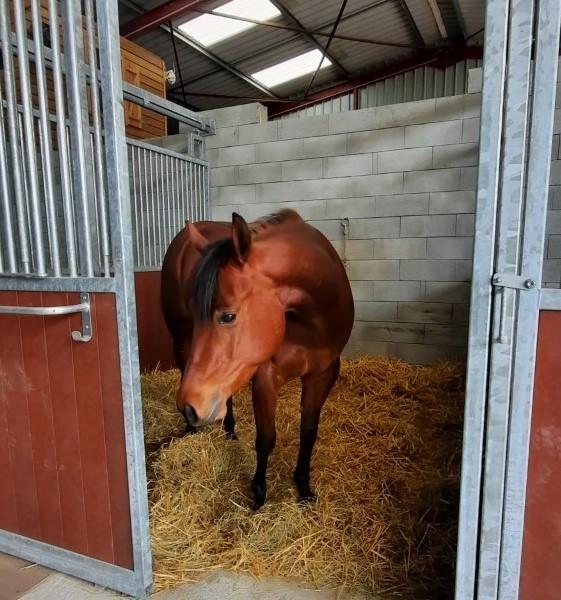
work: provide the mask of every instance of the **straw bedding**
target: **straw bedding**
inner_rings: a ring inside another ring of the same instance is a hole
[[[342,598],[352,591],[379,598],[447,599],[452,596],[456,535],[463,398],[463,364],[441,363],[428,367],[410,365],[397,359],[365,358],[345,361],[338,382],[323,409],[318,440],[312,464],[312,482],[318,494],[317,503],[297,504],[291,477],[297,456],[299,427],[299,384],[292,381],[281,390],[277,412],[277,445],[269,462],[267,504],[256,513],[251,510],[250,482],[255,464],[254,441],[255,430],[248,390],[241,391],[233,401],[239,441],[228,441],[218,425],[183,438],[184,422],[175,409],[175,393],[178,383],[178,371],[157,371],[143,376],[142,386],[149,481],[151,529],[156,588],[160,589],[197,579],[218,568],[242,571],[255,576],[281,576],[297,579],[315,587],[339,589]]]

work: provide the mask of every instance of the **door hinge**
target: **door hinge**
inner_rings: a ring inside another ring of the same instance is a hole
[[[508,273],[495,273],[492,278],[492,285],[498,287],[525,290],[531,290],[536,288],[536,283],[534,279],[528,278],[526,277]]]
[[[507,314],[507,301],[506,296],[507,290],[518,290],[529,291],[536,288],[536,282],[534,279],[509,273],[495,273],[492,278],[492,285],[496,287],[502,288],[500,303],[499,330],[498,342],[502,344],[509,344],[509,337],[506,332]]]

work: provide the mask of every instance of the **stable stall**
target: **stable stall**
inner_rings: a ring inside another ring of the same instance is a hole
[[[461,57],[446,46],[420,49],[421,41],[453,27],[446,11],[432,25],[423,20],[420,4],[408,0],[353,7],[349,20],[374,27],[374,9],[388,28],[401,14],[416,44],[366,39],[358,29],[327,33],[325,26],[309,32],[283,6],[282,21],[259,25],[279,29],[268,40],[285,58],[289,36],[308,34],[307,44],[328,38],[329,71],[316,69],[320,87],[346,68],[342,43],[420,52],[427,60],[404,71],[390,64],[372,78],[339,83],[330,98],[321,90],[294,101],[289,83],[277,93],[258,81],[261,55],[246,56],[231,41],[221,47],[240,52],[234,67],[174,23],[188,9],[176,2],[150,6],[94,0],[0,2],[1,81],[0,166],[0,550],[140,598],[203,577],[220,569],[335,591],[344,597],[523,600],[556,598],[558,429],[556,351],[561,280],[559,131],[556,106],[560,8],[555,0],[488,2],[485,25],[485,56],[468,45]],[[251,510],[255,427],[249,386],[234,396],[238,440],[228,439],[219,423],[188,437],[175,401],[180,379],[160,304],[162,259],[172,239],[190,221],[229,221],[234,211],[251,221],[291,207],[326,236],[341,257],[353,291],[356,320],[339,379],[322,413],[311,474],[318,501],[301,505],[292,487],[292,472],[298,449],[300,383],[293,380],[279,392],[276,447],[269,466],[269,501],[258,511]],[[192,63],[191,84],[168,82],[166,72],[182,79],[180,66],[192,50],[205,57]],[[207,76],[217,83],[215,92],[197,87]],[[206,112],[195,112],[184,106],[204,99]],[[263,87],[257,99],[244,86]],[[228,74],[209,72],[208,60]],[[213,2],[196,15],[221,8]],[[365,65],[367,52],[351,58]]]

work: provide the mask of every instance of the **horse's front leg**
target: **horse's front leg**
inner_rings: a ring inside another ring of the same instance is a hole
[[[227,411],[223,423],[224,430],[228,439],[234,440],[238,440],[235,430],[235,420],[233,412],[233,400],[231,396],[227,401]]]
[[[251,485],[254,496],[254,510],[258,509],[265,503],[267,490],[266,485],[266,474],[269,456],[275,446],[276,438],[275,416],[277,399],[277,387],[275,383],[274,368],[270,363],[259,368],[252,381],[252,397],[256,427],[256,440],[255,447],[257,455],[257,462],[256,471]]]
[[[340,360],[338,360],[321,374],[302,377],[301,419],[300,436],[300,445],[297,465],[294,474],[294,480],[296,484],[300,499],[304,501],[315,500],[315,495],[310,486],[310,465],[317,434],[321,409],[338,376],[340,368]]]

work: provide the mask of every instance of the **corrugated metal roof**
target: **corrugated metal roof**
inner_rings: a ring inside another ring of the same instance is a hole
[[[427,0],[407,0],[407,5],[423,39],[424,43],[429,46],[440,43],[441,37],[435,20],[430,10],[427,10]]]
[[[443,40],[427,0],[349,0],[336,34],[407,45],[412,48],[405,48],[368,44],[338,39],[332,41],[328,53],[343,67],[349,78],[412,58],[420,51],[414,49],[420,42],[417,29],[424,44],[429,47],[441,46],[474,34],[483,27],[485,0],[436,0],[450,40]],[[313,40],[301,33],[260,26],[256,26],[209,49],[210,53],[247,75],[317,47]],[[266,95],[246,81],[217,64],[211,56],[205,56],[176,37],[179,64],[187,88],[202,93],[266,99]],[[307,29],[330,33],[340,8],[342,0],[274,0],[285,8]],[[136,42],[162,57],[169,69],[176,61],[169,33],[158,27],[132,38]],[[140,14],[165,4],[168,0],[119,0],[120,23],[125,24]],[[345,81],[344,72],[334,66],[320,70],[314,84],[314,91]],[[275,95],[285,98],[296,98],[306,90],[311,76],[306,76],[273,89]],[[189,104],[202,109],[241,103],[243,98],[187,97]],[[221,6],[227,0],[210,0],[201,5],[206,11]],[[274,21],[293,27],[294,22],[282,15]],[[193,12],[174,22],[175,26],[189,18],[195,18],[199,13]],[[319,36],[315,38],[321,47],[326,44],[328,38]],[[414,26],[410,23],[403,2],[414,21]]]
[[[471,36],[476,32],[480,30],[484,27],[485,13],[485,0],[456,0],[466,31],[465,32],[467,37]]]
[[[468,85],[468,73],[470,69],[481,66],[482,61],[469,59],[457,63],[444,70],[437,69],[430,67],[422,67],[358,89],[358,109],[370,108],[380,106],[463,94],[467,93]],[[306,107],[302,109],[282,115],[279,119],[295,118],[351,111],[353,100],[352,94],[345,94],[338,97]]]

